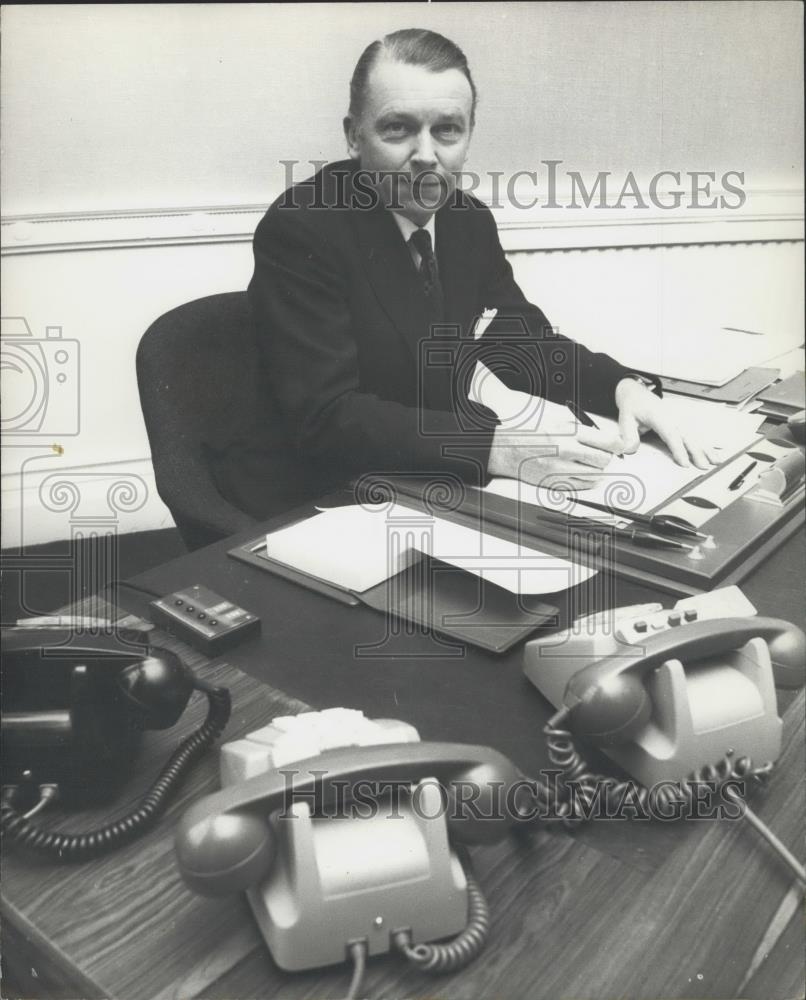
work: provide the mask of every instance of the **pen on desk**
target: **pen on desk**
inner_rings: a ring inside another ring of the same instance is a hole
[[[682,518],[671,515],[646,515],[615,506],[575,497],[574,503],[621,517],[626,518],[652,531],[688,538],[693,538],[704,542],[709,540],[710,536],[697,530],[694,525]]]
[[[694,558],[702,558],[700,546],[646,531],[643,527],[638,526],[618,529],[618,534],[626,538],[635,544],[643,547],[672,549],[686,551]]]
[[[572,400],[567,399],[564,403],[576,420],[584,426],[599,430],[598,426],[592,418],[580,407]],[[617,458],[623,458],[623,454],[618,454]]]
[[[744,482],[747,476],[757,465],[758,461],[754,460],[728,485],[728,490],[733,491],[739,488]]]

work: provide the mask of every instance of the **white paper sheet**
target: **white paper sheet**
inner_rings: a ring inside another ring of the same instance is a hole
[[[591,577],[596,571],[554,556],[399,505],[383,505],[328,508],[313,517],[267,535],[266,555],[317,578],[359,593],[403,570],[423,552],[518,594],[554,593],[576,585]]]
[[[553,510],[610,521],[613,516],[573,503],[576,492],[584,499],[644,513],[653,509],[688,484],[704,474],[694,466],[684,467],[677,464],[664,444],[653,435],[643,440],[637,452],[612,459],[600,474],[600,482],[591,489],[573,491],[562,488],[568,477],[561,475],[546,475],[541,487],[510,479],[493,479],[485,489],[489,492]],[[764,418],[754,413],[742,412],[722,404],[680,396],[667,396],[666,404],[674,413],[679,427],[695,431],[701,440],[717,450],[726,460],[759,438],[758,429]],[[489,406],[510,431],[535,432],[538,445],[540,426],[550,426],[554,434],[563,421],[572,430],[575,422],[565,408],[509,389],[479,361],[469,393],[470,398]],[[594,414],[596,424],[602,431],[618,433],[617,421]]]

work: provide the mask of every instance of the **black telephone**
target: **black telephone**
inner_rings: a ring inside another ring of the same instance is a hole
[[[137,835],[159,818],[169,795],[189,765],[222,732],[229,715],[229,693],[199,681],[170,650],[149,646],[138,632],[79,634],[59,627],[20,627],[4,629],[0,646],[3,658],[3,710],[2,721],[3,793],[0,815],[3,835],[22,846],[66,860],[80,860],[100,854]],[[158,781],[133,813],[99,830],[77,836],[48,831],[30,822],[56,795],[72,805],[91,805],[111,796],[128,773],[145,729],[168,729],[180,719],[194,690],[203,690],[211,703],[207,722],[179,747]]]
[[[342,962],[352,954],[358,975],[365,957],[395,949],[425,971],[448,971],[468,963],[483,947],[489,924],[486,903],[461,854],[464,845],[490,843],[505,837],[513,821],[505,806],[506,794],[522,776],[508,759],[491,748],[451,743],[420,743],[416,729],[398,720],[370,720],[354,709],[333,709],[277,719],[263,729],[223,746],[221,756],[223,789],[192,805],[176,829],[176,856],[183,878],[194,891],[207,896],[244,891],[276,964],[292,971]],[[398,795],[386,797],[393,786]]]

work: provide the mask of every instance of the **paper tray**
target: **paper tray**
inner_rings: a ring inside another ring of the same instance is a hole
[[[351,606],[363,604],[375,610],[412,623],[426,632],[431,631],[497,653],[503,653],[541,626],[555,627],[558,621],[558,608],[535,597],[513,594],[476,576],[425,555],[405,570],[362,593],[345,590],[271,559],[264,554],[264,534],[228,551],[229,556]]]

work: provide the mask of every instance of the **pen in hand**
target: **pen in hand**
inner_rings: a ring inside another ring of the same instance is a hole
[[[584,426],[599,430],[598,426],[592,418],[580,407],[573,401],[573,400],[567,399],[564,403],[576,420]],[[617,457],[623,459],[623,454],[618,454]]]

